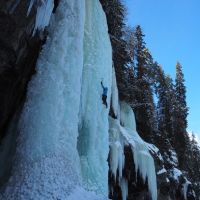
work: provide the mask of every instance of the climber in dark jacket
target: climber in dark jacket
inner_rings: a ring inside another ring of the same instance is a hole
[[[106,107],[107,109],[107,102],[106,99],[107,101],[107,96],[108,88],[106,87],[104,87],[103,83],[101,80],[101,85],[103,89],[102,99],[103,103]]]

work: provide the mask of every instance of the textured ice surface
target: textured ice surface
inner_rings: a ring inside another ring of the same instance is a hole
[[[78,148],[81,159],[82,174],[86,187],[92,188],[102,194],[108,194],[108,165],[107,161],[109,144],[108,141],[108,131],[109,127],[108,120],[108,116],[111,92],[112,76],[112,54],[110,40],[108,34],[106,17],[98,0],[87,0],[86,3],[85,31],[84,40],[84,61],[82,83],[81,101],[79,130],[80,134],[78,140]],[[101,97],[103,91],[101,85],[101,81],[103,81],[104,86],[108,87],[108,99],[107,97],[108,108],[103,105]]]
[[[68,196],[67,200],[108,200],[106,199],[108,198],[103,195],[98,195],[94,192],[84,190],[82,187],[78,187],[74,188],[74,189],[70,195],[71,196]]]
[[[49,31],[49,35],[37,62],[36,73],[29,84],[27,98],[20,120],[20,132],[13,171],[10,179],[6,186],[4,197],[8,200],[50,199],[65,199],[75,185],[81,184],[80,169],[80,163],[78,153],[76,149],[78,133],[78,117],[80,101],[81,85],[83,62],[84,13],[84,1],[80,0],[75,2],[68,0],[61,1],[56,14],[52,19]]]
[[[136,132],[136,129],[135,116],[131,108],[127,103],[123,102],[121,102],[120,105],[120,122],[122,125],[123,126],[132,130]]]
[[[10,200],[47,200],[84,199],[98,200],[107,199],[108,191],[108,165],[107,161],[108,151],[108,110],[102,103],[101,97],[102,91],[100,82],[103,80],[104,85],[108,87],[108,97],[107,101],[109,106],[111,93],[112,75],[112,57],[111,46],[108,34],[106,18],[99,1],[97,0],[80,0],[76,1],[66,0],[61,0],[55,15],[52,15],[50,25],[48,29],[49,35],[37,62],[36,73],[29,84],[27,98],[21,117],[19,126],[20,132],[17,143],[17,149],[11,177],[5,186],[0,198]],[[41,11],[37,27],[39,27],[43,15],[45,18],[45,10]],[[51,4],[47,5],[50,1],[41,1],[41,6],[45,5],[49,8]]]

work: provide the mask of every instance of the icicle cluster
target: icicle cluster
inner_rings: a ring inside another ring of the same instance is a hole
[[[34,6],[36,9],[36,14],[35,23],[33,31],[33,35],[35,34],[37,30],[44,30],[44,28],[48,26],[50,21],[51,16],[54,6],[54,0],[30,0],[28,1],[29,5],[27,11],[27,16],[28,16],[33,8]],[[10,12],[12,13],[16,8],[20,2],[22,0],[16,0],[14,5],[11,7]]]
[[[152,157],[149,152],[148,144],[143,141],[140,137],[136,131],[135,119],[134,114],[131,108],[127,103],[121,102],[120,105],[115,102],[111,105],[116,106],[112,109],[117,113],[118,119],[109,118],[110,127],[109,131],[110,137],[110,160],[111,170],[115,178],[117,174],[117,169],[119,173],[119,183],[121,187],[123,200],[126,200],[128,193],[128,183],[122,175],[122,171],[124,167],[124,159],[125,161],[124,152],[124,148],[127,144],[127,146],[131,146],[132,150],[136,173],[139,171],[145,183],[147,177],[149,190],[151,194],[153,200],[157,200],[157,188],[155,168],[154,161]],[[116,93],[117,89],[116,82],[114,79],[112,89],[113,87],[112,93]],[[113,101],[118,101],[117,94],[112,94],[115,100]],[[119,106],[121,111],[118,110]],[[120,112],[120,116],[118,113]]]

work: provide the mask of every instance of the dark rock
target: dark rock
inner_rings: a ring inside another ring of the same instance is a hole
[[[31,76],[34,72],[36,62],[42,43],[39,37],[37,36],[32,37],[32,31],[34,26],[35,14],[35,9],[32,10],[29,16],[27,16],[28,0],[21,0],[18,5],[15,5],[16,0],[1,0],[0,3],[0,139],[4,136],[8,125],[12,117],[23,101],[25,96],[27,84]]]
[[[132,150],[130,146],[125,146],[124,149],[125,161],[125,165],[123,171],[123,176],[128,182],[128,193],[127,200],[151,200],[151,196],[148,191],[148,184],[147,180],[145,181],[144,182],[141,176],[139,170],[136,176],[135,167]],[[115,200],[122,200],[122,194],[121,187],[120,187],[118,179],[119,179],[119,174],[117,171],[116,181],[111,171],[109,171],[109,198]]]

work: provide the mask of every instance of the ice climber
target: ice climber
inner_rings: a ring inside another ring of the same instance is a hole
[[[102,99],[103,103],[106,107],[107,109],[107,102],[106,99],[107,101],[107,96],[108,88],[106,87],[104,87],[103,83],[101,80],[101,85],[103,89]]]

